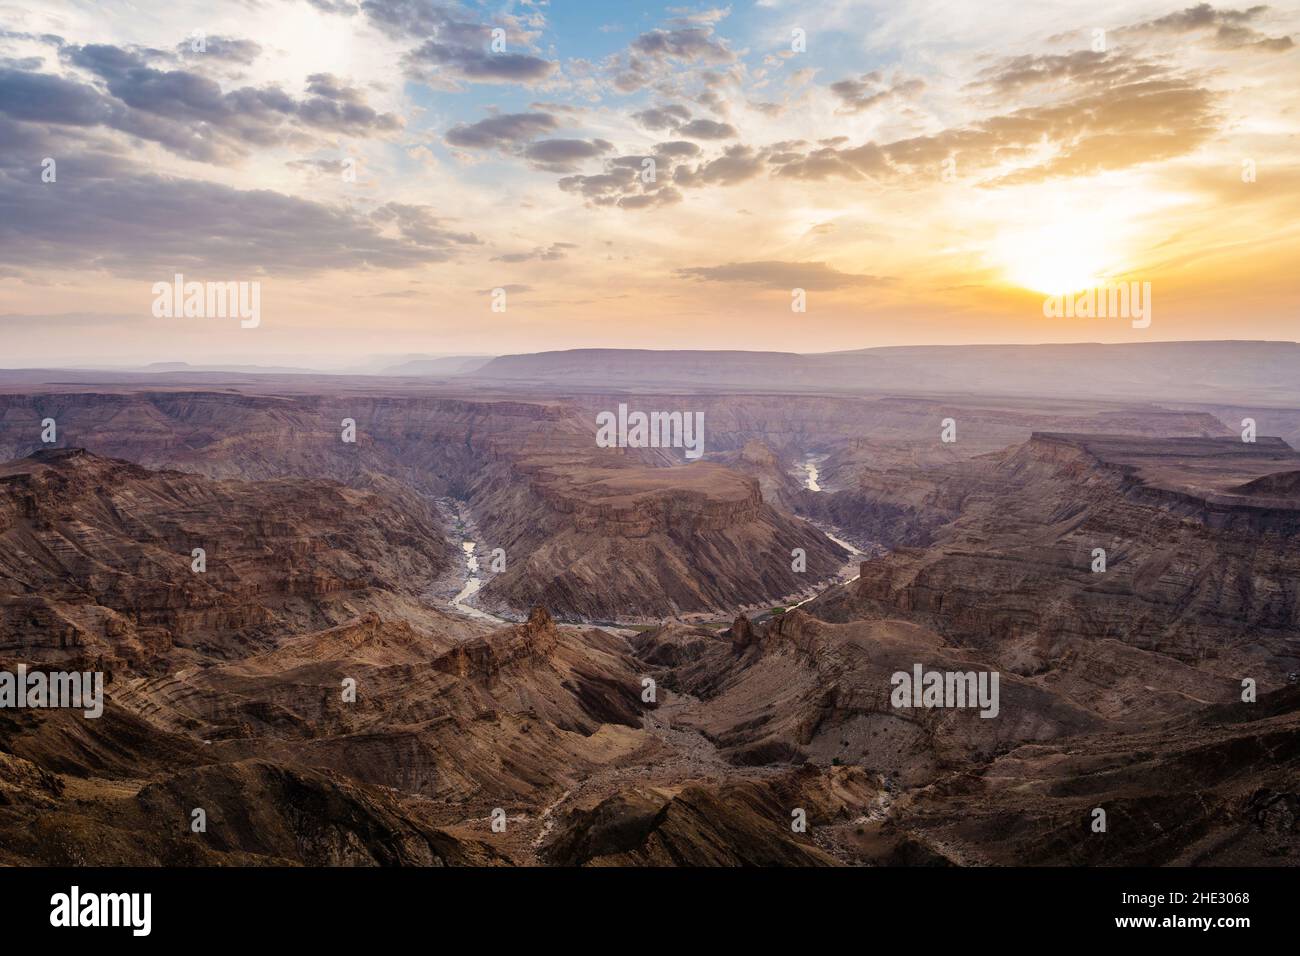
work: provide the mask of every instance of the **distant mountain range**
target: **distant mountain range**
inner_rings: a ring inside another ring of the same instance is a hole
[[[420,376],[443,376],[467,374],[477,371],[494,359],[492,356],[443,356],[439,357],[415,358],[384,368],[380,374],[389,375]]]
[[[567,393],[626,391],[894,394],[934,395],[971,394],[1145,401],[1293,405],[1300,401],[1300,343],[1260,341],[1201,341],[1116,344],[909,346],[809,354],[735,350],[582,349],[497,356],[408,356],[393,364],[374,363],[365,370],[323,372],[297,367],[159,363],[135,369],[0,369],[0,385],[73,384],[264,384],[279,377],[300,387],[313,377],[357,382],[418,378],[458,386],[560,390]]]
[[[1207,341],[1128,344],[926,346],[893,347],[815,354],[781,352],[587,349],[500,356],[466,376],[493,384],[558,385],[574,390],[644,389],[926,393],[974,392],[993,394],[1197,401],[1227,399],[1289,403],[1300,399],[1300,345],[1294,342]]]

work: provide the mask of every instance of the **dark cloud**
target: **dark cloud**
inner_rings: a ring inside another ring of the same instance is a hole
[[[1286,35],[1271,37],[1251,29],[1239,26],[1223,25],[1217,30],[1215,36],[1216,45],[1225,49],[1255,49],[1265,52],[1280,52],[1291,49],[1294,45],[1292,38]]]
[[[732,125],[702,118],[693,120],[676,128],[675,132],[679,135],[695,139],[715,140],[736,137],[737,131]]]
[[[676,104],[672,104],[643,110],[633,114],[633,118],[646,128],[653,130],[673,130],[690,119],[691,113],[684,107]]]
[[[581,175],[567,177],[559,181],[559,187],[564,191],[582,196],[589,205],[635,209],[643,209],[680,202],[682,197],[678,190],[657,176],[655,181],[647,183],[642,177],[644,156],[623,156],[607,161],[605,173],[587,176]]]
[[[615,162],[609,163],[604,173],[593,175],[578,175],[566,177],[560,180],[558,184],[561,190],[579,195],[599,205],[613,205],[620,195],[636,191],[635,186],[639,179],[637,171],[631,164]]]
[[[1184,35],[1194,33],[1203,33],[1210,37],[1212,45],[1224,49],[1253,49],[1263,52],[1282,52],[1295,46],[1292,38],[1286,35],[1271,37],[1247,25],[1260,19],[1270,8],[1265,5],[1257,5],[1244,9],[1217,9],[1205,2],[1152,20],[1121,29],[1119,34],[1161,34]]]
[[[614,150],[613,144],[600,139],[589,141],[578,139],[547,139],[533,142],[524,147],[522,154],[535,168],[556,172],[570,172],[578,168],[582,162],[598,157]]]
[[[0,57],[0,68],[26,72],[32,72],[40,70],[44,63],[43,57],[35,56],[20,58]]]
[[[341,102],[352,103],[364,102],[364,96],[358,89],[344,85],[340,79],[331,74],[320,73],[308,75],[306,79],[308,92],[320,97]]]
[[[425,81],[444,75],[471,82],[535,84],[547,78],[556,69],[557,64],[529,54],[511,53],[493,53],[487,50],[441,43],[430,39],[406,55],[404,62],[409,73]]]
[[[694,98],[696,102],[718,115],[725,116],[729,115],[730,109],[729,103],[724,96],[715,90],[710,89],[703,92]]]
[[[733,185],[755,177],[763,171],[765,153],[744,145],[728,147],[722,155],[693,166],[683,164],[673,165],[675,159],[700,155],[700,147],[687,141],[671,141],[656,145],[653,156],[625,155],[607,159],[603,173],[569,176],[558,181],[561,190],[582,196],[589,205],[639,209],[676,203],[682,200],[681,188]]]
[[[34,154],[60,157],[57,184],[41,183],[38,166],[6,151],[0,154],[0,261],[29,268],[100,269],[131,277],[161,277],[179,270],[203,278],[299,273],[336,269],[399,268],[448,260],[464,247],[480,244],[473,234],[453,228],[426,207],[390,203],[367,215],[348,207],[336,207],[267,190],[239,190],[218,184],[134,172],[117,156],[70,150],[67,143],[47,136]],[[0,119],[0,139],[8,132]]]
[[[1245,10],[1217,10],[1208,3],[1201,3],[1128,28],[1129,30],[1158,31],[1177,33],[1184,33],[1213,27],[1224,24],[1242,24],[1255,18],[1267,10],[1267,6],[1258,5]]]
[[[699,155],[701,149],[697,144],[682,140],[675,140],[656,144],[653,149],[656,155],[668,158],[689,158]]]
[[[0,113],[15,119],[41,123],[79,126],[112,125],[122,122],[124,111],[88,85],[47,74],[0,68]]]
[[[355,90],[344,100],[313,94],[299,100],[276,87],[244,87],[227,93],[210,77],[186,70],[161,70],[149,65],[153,54],[104,44],[64,46],[61,52],[67,64],[91,73],[104,84],[104,89],[76,80],[40,73],[0,68],[0,114],[31,122],[76,126],[101,126],[157,143],[186,158],[213,163],[232,163],[255,149],[309,141],[319,134],[375,135],[396,131],[403,125],[395,115],[375,112]]]
[[[379,29],[393,38],[420,40],[419,45],[404,55],[403,62],[408,75],[430,83],[443,78],[453,82],[537,84],[550,76],[559,65],[528,52],[518,52],[518,48],[528,49],[532,36],[521,19],[509,14],[498,15],[491,23],[469,19],[468,11],[428,0],[365,0],[360,7]],[[505,30],[506,52],[492,52],[491,45],[493,28]]]
[[[381,206],[372,213],[370,218],[377,223],[393,223],[403,239],[423,247],[440,249],[449,252],[454,245],[477,245],[481,242],[474,234],[450,230],[444,221],[436,216],[431,208],[427,206],[390,202]]]
[[[1067,82],[1077,87],[1103,88],[1108,85],[1137,82],[1160,74],[1164,69],[1154,64],[1114,52],[1098,52],[1091,50],[1078,50],[1063,54],[1027,54],[1006,59],[981,72],[975,86],[983,86],[1002,93],[1013,93],[1025,87],[1044,83]]]
[[[652,78],[652,65],[647,63],[636,57],[628,57],[625,66],[616,70],[613,76],[613,83],[616,89],[625,93],[633,92],[647,85]]]
[[[886,82],[878,71],[862,75],[856,79],[844,79],[831,84],[830,89],[840,100],[843,107],[842,112],[851,113],[860,113],[880,103],[896,97],[911,97],[922,91],[925,85],[919,78],[897,79],[891,84]]]
[[[745,283],[786,290],[797,288],[812,290],[832,290],[844,288],[878,285],[887,281],[881,277],[843,273],[822,262],[753,261],[729,263],[717,266],[677,269],[677,276],[721,283]]]
[[[657,29],[642,34],[632,41],[630,48],[638,54],[647,57],[658,59],[670,58],[693,63],[712,64],[732,63],[737,57],[727,48],[724,42],[714,38],[711,27],[680,27],[668,30]]]
[[[679,23],[669,29],[658,29],[643,33],[633,40],[624,56],[614,58],[613,81],[616,88],[624,92],[632,92],[660,79],[669,63],[683,64],[689,67],[710,66],[734,63],[737,58],[723,41],[714,37],[711,25],[691,25]]]
[[[448,131],[445,138],[449,145],[471,149],[496,149],[522,158],[535,168],[555,172],[573,172],[583,162],[613,151],[614,145],[602,139],[589,140],[568,138],[536,139],[542,135],[555,130],[559,124],[555,117],[547,113],[533,112],[490,116],[472,124],[461,124]]]
[[[674,169],[673,180],[676,185],[686,187],[695,187],[713,185],[728,186],[751,179],[759,175],[764,169],[764,156],[751,147],[739,144],[726,149],[723,155],[698,166],[693,170],[683,164]]]
[[[513,146],[554,130],[559,126],[555,117],[546,113],[532,112],[530,113],[502,114],[489,117],[472,124],[459,124],[447,132],[446,141],[452,145],[465,148],[504,148]]]
[[[788,152],[772,154],[768,161],[779,162],[778,177],[814,180],[840,178],[851,180],[860,180],[870,176],[876,176],[892,171],[883,151],[873,143],[852,149],[841,150],[830,147],[821,148],[804,155]]]
[[[635,210],[674,204],[680,202],[682,198],[681,192],[670,186],[666,186],[652,191],[622,196],[618,200],[616,204],[619,208]]]

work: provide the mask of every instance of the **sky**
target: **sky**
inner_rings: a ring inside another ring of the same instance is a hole
[[[750,349],[810,352],[909,344],[1296,338],[1300,251],[1300,3],[1228,6],[1160,1],[773,0],[713,6],[574,0],[445,3],[440,0],[269,0],[0,3],[0,368],[187,361],[346,368],[379,354],[493,354],[587,347]],[[1045,298],[1149,282],[1150,322],[1048,313]],[[206,295],[228,282],[258,293],[255,322]],[[159,303],[178,275],[202,293],[192,315]]]

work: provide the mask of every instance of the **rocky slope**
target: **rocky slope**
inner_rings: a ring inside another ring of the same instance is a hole
[[[69,449],[42,451],[0,467],[0,654],[50,661],[88,660],[106,669],[143,668],[183,650],[216,656],[240,655],[250,647],[267,646],[285,631],[324,626],[372,607],[400,614],[424,585],[450,565],[449,549],[421,498],[399,488],[383,493],[346,488],[333,482],[283,479],[258,482],[220,481],[178,472],[153,472],[131,463]],[[203,570],[196,570],[194,548],[203,550]]]
[[[657,674],[666,686],[699,702],[677,716],[679,725],[696,728],[718,747],[721,756],[739,767],[779,763],[851,764],[914,784],[926,783],[944,770],[963,766],[1028,740],[1048,740],[1105,727],[1107,721],[1060,697],[1049,684],[1008,674],[1001,677],[999,710],[994,718],[980,717],[977,710],[901,709],[891,705],[891,675],[921,665],[929,671],[991,671],[988,663],[945,643],[937,634],[904,621],[882,620],[830,624],[796,609],[763,626],[753,626],[743,617],[738,618],[727,641],[702,635],[689,639],[673,628],[650,632],[637,639],[638,652],[648,661],[666,662]]]
[[[1248,444],[1232,439],[1127,439],[1110,436],[1038,435],[1023,445],[986,459],[969,471],[960,518],[936,531],[929,549],[903,548],[863,565],[860,579],[811,603],[807,610],[829,620],[850,620],[882,614],[899,615],[932,628],[953,643],[976,650],[1008,672],[1049,679],[1072,700],[1105,716],[1170,714],[1191,706],[1220,702],[1247,676],[1273,688],[1300,665],[1300,552],[1295,531],[1300,500],[1257,496],[1231,490],[1267,475],[1294,471],[1300,456],[1278,440]],[[1105,550],[1105,571],[1094,571],[1094,549]]]
[[[567,616],[593,620],[659,619],[678,614],[722,611],[798,593],[835,576],[848,553],[812,527],[768,505],[757,481],[708,462],[659,469],[603,462],[540,466],[530,459],[526,490],[510,479],[479,485],[474,498],[483,527],[500,529],[493,543],[517,558],[483,587],[484,599],[515,607],[536,602],[562,609]],[[805,569],[796,571],[792,555],[796,548],[804,551]]]
[[[389,496],[451,496],[462,500],[483,536],[480,554],[505,549],[506,569],[487,578],[480,600],[519,614],[540,602],[568,620],[613,620],[696,612],[729,612],[737,605],[804,593],[837,574],[846,555],[837,545],[764,498],[759,483],[711,462],[684,463],[678,450],[598,448],[593,418],[574,405],[553,401],[469,400],[406,394],[272,395],[176,391],[172,393],[60,393],[0,396],[0,453],[27,454],[39,446],[40,420],[55,418],[61,443],[82,441],[97,454],[119,456],[156,468],[181,469],[213,477],[264,480],[277,477],[324,478]],[[356,443],[344,443],[339,425],[346,417],[356,422]],[[806,553],[806,571],[793,572],[791,553],[797,547]]]
[[[589,401],[356,392],[325,398],[300,388],[280,394],[193,393],[3,396],[0,441],[12,442],[56,399],[62,437],[92,436],[95,450],[43,450],[0,467],[0,662],[102,666],[112,672],[102,719],[74,711],[0,709],[0,864],[739,865],[1296,862],[1300,779],[1296,760],[1299,455],[1274,438],[1246,446],[1201,412],[1079,403],[982,402],[958,406],[958,446],[936,449],[942,401],[710,396],[708,456],[687,465],[674,450],[596,449]],[[480,558],[505,548],[507,571],[484,571],[483,602],[525,611],[523,623],[498,626],[438,611],[425,588],[453,565],[431,498],[450,494],[473,520]],[[716,614],[804,587],[836,568],[843,554],[792,512],[851,521],[899,547],[863,564],[861,578],[761,624],[741,615],[724,631]],[[947,672],[999,672],[999,710],[896,707],[890,677],[917,666]],[[713,625],[669,621],[630,637],[555,619],[659,618],[695,610]],[[827,493],[803,492],[789,470],[808,451],[827,455]],[[356,417],[359,443],[345,446],[332,421]],[[790,548],[807,548],[809,572],[790,571]],[[103,456],[111,448],[146,459],[153,469]],[[207,572],[190,571],[192,547],[207,549]],[[1088,829],[1095,808],[1108,811],[1108,834]],[[1240,700],[1245,676],[1263,691],[1257,704]],[[207,832],[189,830],[194,808],[206,810]],[[1096,547],[1106,549],[1106,571],[1091,570]]]
[[[1300,689],[1289,687],[1250,704],[1237,702],[1147,731],[1076,738],[1066,742],[1023,746],[972,772],[900,799],[892,819],[872,832],[889,840],[921,844],[952,862],[979,865],[1190,865],[1223,866],[1300,865]],[[1106,832],[1093,831],[1097,810],[1105,811]]]

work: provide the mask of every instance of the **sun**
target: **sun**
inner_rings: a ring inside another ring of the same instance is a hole
[[[1048,295],[1062,295],[1097,286],[1103,282],[1114,256],[1109,250],[1110,240],[1103,226],[1074,221],[1006,233],[998,237],[994,246],[994,256],[1008,283]]]

